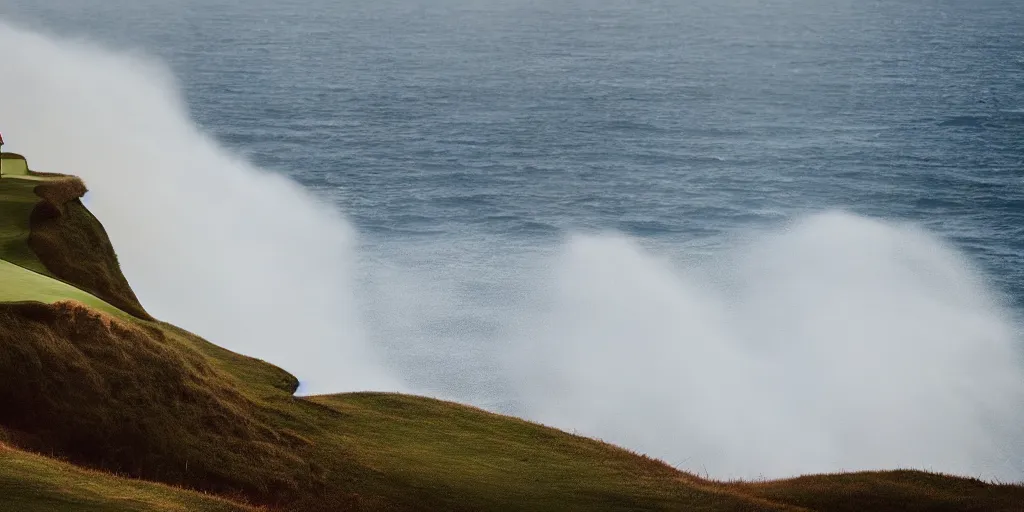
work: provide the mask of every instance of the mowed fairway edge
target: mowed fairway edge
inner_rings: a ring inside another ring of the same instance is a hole
[[[47,304],[51,304],[62,301],[75,301],[109,314],[124,318],[127,314],[98,298],[73,286],[53,278],[39,274],[4,260],[0,260],[0,302],[12,302],[35,301]]]

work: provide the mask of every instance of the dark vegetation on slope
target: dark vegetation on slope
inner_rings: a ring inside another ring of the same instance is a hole
[[[0,304],[0,428],[9,443],[66,458],[83,465],[202,490],[214,491],[236,500],[271,505],[273,509],[302,511],[357,510],[433,511],[438,510],[694,510],[727,511],[784,510],[1020,510],[1024,488],[914,472],[872,473],[819,476],[779,482],[723,484],[684,474],[660,462],[597,441],[458,404],[405,395],[365,393],[299,398],[292,396],[295,379],[272,365],[229,352],[172,326],[138,320],[118,321],[72,303],[52,304]]]
[[[57,453],[77,463],[122,474],[272,502],[297,490],[296,479],[307,478],[305,464],[292,453],[285,441],[260,416],[259,407],[240,393],[235,382],[194,351],[180,349],[180,342],[156,326],[126,323],[75,303],[41,304],[0,304],[0,420],[13,444],[43,453]]]
[[[57,215],[64,213],[65,209],[65,204],[83,197],[89,191],[83,182],[79,177],[65,176],[40,182],[34,189],[34,193],[44,200],[36,207],[47,207],[56,210]]]
[[[39,183],[33,191],[42,199],[31,212],[28,244],[43,264],[53,275],[98,297],[126,312],[140,318],[152,319],[141,305],[122,272],[106,231],[102,226],[82,204],[80,199],[87,191],[85,184],[78,177],[63,177]]]
[[[42,453],[57,454],[81,465],[222,494],[236,499],[294,510],[522,510],[676,510],[691,503],[719,510],[756,510],[759,499],[685,485],[684,475],[663,464],[593,440],[463,406],[422,398],[383,394],[362,394],[298,399],[291,395],[295,381],[274,366],[233,354],[168,325],[132,320],[123,322],[73,303],[46,304],[0,304],[0,423],[10,444]]]

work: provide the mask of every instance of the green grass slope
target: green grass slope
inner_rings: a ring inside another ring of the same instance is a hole
[[[42,263],[28,245],[28,240],[30,233],[29,220],[32,212],[42,199],[33,192],[38,182],[33,180],[5,177],[0,179],[0,258],[14,264],[45,275],[50,275]]]
[[[123,312],[102,300],[84,291],[62,282],[37,273],[6,261],[0,260],[0,302],[33,301],[45,303],[52,303],[64,300],[78,301],[100,311],[119,316],[124,316]]]
[[[0,444],[0,512],[147,512],[151,511],[180,512],[208,511],[213,512],[256,512],[255,508],[231,502],[222,498],[188,491],[159,484],[117,477],[100,472],[83,469],[64,462],[25,452]]]
[[[131,313],[98,296],[125,285],[111,247],[92,247],[106,239],[97,220],[81,211],[73,188],[43,189],[13,177],[0,179],[0,263],[0,440],[19,449],[0,452],[0,510],[190,510],[245,509],[232,503],[253,503],[271,510],[317,511],[552,510],[607,511],[670,510],[744,511],[767,510],[1021,510],[1024,488],[916,472],[866,473],[818,476],[778,482],[722,483],[703,480],[656,461],[604,443],[462,405],[419,397],[376,392],[296,398],[297,379],[275,366],[225,350],[179,328]],[[52,250],[68,256],[90,275],[73,278],[55,276],[31,242],[38,231],[50,229]],[[208,501],[181,488],[205,491],[233,501]],[[60,228],[31,220],[40,207]],[[175,486],[153,486],[111,475],[122,475]],[[57,456],[75,465],[26,454],[23,450]],[[127,309],[134,295],[120,294]]]
[[[0,422],[12,444],[38,452],[59,454],[76,463],[121,474],[232,495],[251,496],[268,503],[288,499],[300,491],[299,479],[306,477],[306,465],[277,431],[261,407],[241,391],[242,383],[216,368],[178,336],[157,326],[120,320],[74,303],[38,304],[32,302],[0,304],[0,369]]]

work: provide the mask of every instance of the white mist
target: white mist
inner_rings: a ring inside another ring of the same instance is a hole
[[[660,456],[682,468],[728,478],[778,477],[803,473],[886,468],[919,468],[1014,481],[1024,480],[1024,374],[1021,369],[1019,332],[964,258],[932,236],[909,226],[894,225],[841,213],[826,213],[798,221],[782,231],[760,234],[716,259],[715,266],[683,267],[648,251],[632,240],[616,236],[581,236],[573,238],[551,268],[546,309],[516,343],[524,401],[533,418]]]
[[[35,169],[81,175],[90,187],[89,207],[102,219],[118,252],[124,271],[146,308],[158,318],[178,324],[231,349],[276,363],[299,376],[306,392],[366,389],[398,389],[398,383],[384,370],[366,343],[356,312],[352,285],[355,233],[339,213],[287,179],[262,170],[228,152],[196,127],[169,72],[163,67],[144,57],[104,50],[83,41],[59,40],[0,23],[0,47],[4,48],[4,79],[0,81],[0,117],[8,126],[8,148],[26,153]]]
[[[1024,480],[1024,389],[1018,330],[973,269],[956,251],[918,229],[832,212],[804,219],[781,231],[760,234],[718,256],[715,265],[683,266],[622,236],[575,236],[551,260],[523,262],[520,272],[494,268],[491,283],[514,275],[517,303],[479,309],[496,312],[496,339],[480,340],[480,347],[509,347],[511,363],[503,375],[528,417],[605,439],[715,477],[776,477],[808,472],[909,467],[1013,480]],[[293,183],[229,153],[197,128],[166,69],[148,59],[33,33],[0,22],[0,48],[5,48],[0,108],[12,150],[26,152],[35,168],[83,175],[92,190],[89,206],[107,226],[127,276],[146,307],[155,315],[203,335],[215,343],[276,363],[299,376],[309,392],[402,388],[399,378],[383,366],[361,320],[358,302],[386,311],[381,332],[404,343],[431,343],[421,325],[466,313],[466,302],[431,290],[449,290],[451,267],[435,273],[401,269],[386,282],[387,293],[362,297],[355,284],[355,232],[342,216]],[[489,273],[486,263],[472,272]]]

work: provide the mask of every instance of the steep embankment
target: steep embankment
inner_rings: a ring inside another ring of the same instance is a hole
[[[23,156],[10,153],[2,153],[4,176],[9,177],[0,182],[0,254],[3,259],[38,273],[64,281],[97,297],[123,311],[140,318],[151,319],[140,303],[119,268],[115,252],[103,227],[79,200],[88,190],[78,177],[31,172]],[[25,174],[9,174],[13,163],[19,163]]]
[[[902,510],[1017,510],[1024,501],[1024,488],[914,472],[833,475],[763,483],[717,483],[680,472],[660,462],[600,442],[466,406],[413,396],[368,393],[296,398],[296,378],[267,363],[232,353],[178,328],[149,319],[125,281],[102,227],[77,199],[86,189],[75,181],[50,181],[29,177],[0,179],[0,340],[0,443],[0,510],[244,510],[247,502],[284,510]],[[175,488],[129,480],[125,476],[210,492],[232,500],[233,504]],[[24,449],[55,456],[75,465],[25,453]]]
[[[42,181],[35,189],[36,194],[44,199],[35,206],[30,215],[30,233],[28,244],[45,268],[55,276],[93,294],[120,309],[138,318],[151,319],[138,300],[123,274],[119,270],[118,261],[106,232],[102,226],[83,205],[79,199],[88,191],[79,178],[65,177]]]

